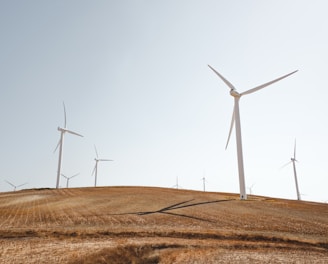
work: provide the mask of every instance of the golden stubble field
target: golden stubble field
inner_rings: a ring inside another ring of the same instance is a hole
[[[239,195],[223,193],[200,192],[196,191],[146,187],[98,187],[94,188],[37,189],[0,193],[0,263],[147,263],[328,263],[328,204],[286,200],[255,196],[250,196],[248,201],[239,201]]]

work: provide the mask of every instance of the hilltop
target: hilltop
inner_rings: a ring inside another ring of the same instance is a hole
[[[1,244],[0,263],[216,263],[246,262],[255,263],[328,263],[328,204],[250,196],[246,201],[239,201],[239,195],[224,193],[205,192],[149,187],[98,187],[91,188],[35,189],[4,193],[0,193],[0,238]]]

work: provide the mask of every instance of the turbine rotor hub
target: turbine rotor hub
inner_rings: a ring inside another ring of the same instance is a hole
[[[234,89],[231,89],[230,91],[230,95],[234,97],[238,97],[238,98],[242,96]]]

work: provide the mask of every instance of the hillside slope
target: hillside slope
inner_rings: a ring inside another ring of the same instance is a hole
[[[240,201],[238,195],[222,193],[213,193],[161,188],[141,187],[99,187],[95,188],[37,189],[6,193],[0,193],[0,263],[175,263],[229,263],[233,262],[268,263],[328,263],[328,204],[295,201],[254,196],[250,196],[248,201]]]

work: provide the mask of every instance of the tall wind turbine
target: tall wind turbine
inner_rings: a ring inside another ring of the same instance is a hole
[[[16,188],[23,186],[27,184],[27,182],[23,184],[17,185],[17,186],[6,180],[5,180],[7,183],[13,187],[14,187],[14,190],[12,191],[16,191]]]
[[[66,184],[66,188],[68,188],[69,184],[69,180],[74,177],[80,174],[78,173],[72,176],[68,177],[63,174],[60,175],[63,176],[65,179],[66,177],[67,183]]]
[[[66,132],[77,136],[83,137],[83,136],[77,133],[67,129],[66,124],[66,110],[65,105],[63,102],[64,112],[64,128],[58,127],[58,132],[59,130],[61,134],[60,139],[58,143],[54,152],[56,151],[59,146],[59,156],[57,173],[56,188],[59,188],[59,184],[61,172],[62,157],[63,151],[64,136]]]
[[[297,198],[297,200],[301,200],[301,196],[299,191],[297,175],[296,171],[296,167],[295,162],[297,162],[296,157],[296,140],[295,138],[294,147],[294,153],[293,157],[292,157],[290,162],[289,162],[282,167],[284,167],[290,164],[291,163],[293,163],[294,178],[295,182]]]
[[[240,196],[240,200],[246,200],[247,198],[245,183],[243,159],[242,143],[241,132],[240,116],[239,107],[239,101],[242,96],[253,93],[268,86],[285,78],[297,72],[297,70],[276,79],[241,93],[237,92],[236,88],[227,80],[219,73],[213,68],[209,65],[208,65],[210,69],[214,71],[214,72],[230,89],[230,94],[234,99],[234,108],[227,142],[226,147],[227,148],[230,138],[232,130],[234,125],[236,126],[236,136],[237,150],[238,168],[239,174]]]
[[[95,145],[94,145],[96,156],[95,161],[96,161],[94,169],[92,173],[92,175],[95,174],[95,188],[97,185],[97,178],[98,166],[98,162],[103,161],[112,161],[114,160],[106,159],[99,159],[97,149]]]

